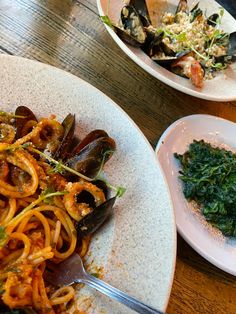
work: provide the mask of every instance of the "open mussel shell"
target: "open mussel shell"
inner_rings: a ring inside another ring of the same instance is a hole
[[[114,30],[120,39],[125,42],[134,47],[138,47],[137,48],[141,47],[142,43],[138,42],[134,37],[129,34],[124,30],[116,26],[113,26]]]
[[[85,236],[93,233],[100,228],[111,213],[112,213],[113,207],[115,203],[116,197],[113,197],[103,203],[95,208],[92,212],[87,215],[81,220],[76,224],[76,229],[78,233],[79,236]]]
[[[101,169],[104,164],[112,155],[116,148],[115,142],[112,138],[108,137],[100,137],[87,145],[77,154],[67,160],[66,164],[71,168],[89,177],[95,177]]]
[[[153,55],[155,56],[151,57],[151,59],[160,65],[167,68],[171,66],[172,62],[176,60],[178,58],[174,57],[168,56],[160,58],[160,57]]]
[[[229,37],[229,44],[227,52],[227,55],[234,57],[235,60],[236,56],[236,32],[234,32],[230,34]]]
[[[227,53],[226,55],[220,56],[215,58],[215,62],[219,62],[223,64],[228,64],[232,62],[236,62],[236,32],[232,32],[234,33],[229,34],[227,41],[227,47],[228,45]]]
[[[72,144],[74,134],[75,126],[75,115],[69,114],[68,114],[64,120],[63,119],[62,125],[64,128],[64,133],[63,138],[56,152],[54,153],[53,158],[57,159],[58,160],[63,160],[67,158],[68,151],[69,151]]]
[[[215,27],[217,23],[218,18],[219,20],[219,14],[217,13],[216,13],[212,14],[212,15],[208,17],[207,22],[207,24],[212,26]]]
[[[146,33],[144,30],[144,28],[138,12],[136,11],[134,7],[130,5],[127,5],[122,8],[120,16],[120,21],[122,25],[122,28],[133,38],[140,44],[144,44],[144,43],[146,39]]]
[[[151,22],[147,6],[145,0],[131,0],[129,4],[129,5],[133,6],[138,13],[142,23],[144,27],[149,27],[147,26],[151,25]]]
[[[97,129],[90,132],[90,133],[85,136],[83,140],[77,145],[73,151],[73,154],[77,154],[86,146],[95,140],[102,137],[108,137],[108,133],[103,130]]]
[[[175,14],[179,14],[177,13],[182,12],[188,13],[189,11],[187,0],[180,0],[177,7]]]
[[[203,11],[199,8],[199,3],[198,3],[191,9],[190,14],[191,12],[191,23],[196,19],[199,17],[201,17],[203,15]]]
[[[145,48],[146,52],[150,56],[152,60],[165,67],[167,67],[176,59],[175,52],[167,45],[162,41],[164,33],[162,32],[158,34],[154,34],[153,38],[150,37],[150,42],[146,44]],[[147,35],[151,36],[150,33]]]
[[[23,129],[28,121],[33,121],[37,122],[37,120],[34,114],[28,107],[24,106],[18,106],[15,111],[15,115],[18,116],[20,116],[15,119],[16,135],[16,137],[17,139],[25,135],[25,134],[22,133]]]

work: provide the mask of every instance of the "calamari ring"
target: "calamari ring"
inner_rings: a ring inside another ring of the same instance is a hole
[[[15,138],[15,130],[13,126],[8,124],[2,123],[0,125],[0,142],[5,143],[13,143],[13,142]]]
[[[38,186],[38,175],[36,170],[32,163],[28,157],[29,153],[20,150],[16,150],[12,152],[6,152],[4,155],[4,159],[9,163],[20,168],[31,176],[31,180],[21,186],[15,186],[8,183],[3,180],[0,180],[0,194],[12,198],[23,198],[34,194]]]
[[[32,137],[32,141],[35,146],[41,149],[45,149],[48,145],[51,151],[55,151],[56,150],[60,140],[63,136],[64,132],[64,128],[63,127],[57,120],[44,118],[38,123],[38,127],[39,125],[41,129],[41,131],[36,134],[36,135]]]
[[[106,201],[103,191],[95,185],[91,183],[83,181],[79,181],[81,182],[71,183],[67,184],[66,189],[69,193],[65,195],[64,196],[63,201],[66,209],[70,216],[77,221],[79,221],[93,210],[87,203],[76,203],[76,196],[80,194],[82,191],[86,191],[90,193],[94,198],[96,206],[98,206],[104,202]]]

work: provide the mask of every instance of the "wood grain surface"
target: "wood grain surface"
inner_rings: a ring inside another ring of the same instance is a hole
[[[105,93],[124,109],[138,125],[154,147],[162,133],[170,124],[179,118],[190,114],[203,113],[219,116],[236,122],[236,101],[227,103],[206,101],[189,96],[175,90],[162,83],[148,74],[127,57],[113,41],[107,32],[99,17],[95,0],[0,0],[0,53],[15,55],[37,60],[50,64],[72,73],[90,83]],[[234,277],[214,267],[195,252],[179,235],[176,269],[173,286],[167,310],[168,314],[177,313],[186,314],[191,313],[236,314],[236,281]],[[235,0],[222,1],[225,5],[229,5],[235,15]]]

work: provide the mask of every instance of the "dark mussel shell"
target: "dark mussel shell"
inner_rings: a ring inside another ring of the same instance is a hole
[[[234,32],[230,34],[229,35],[226,39],[227,43],[226,44],[224,43],[222,44],[228,46],[227,53],[226,55],[220,56],[215,58],[215,62],[219,62],[223,64],[228,64],[232,62],[236,62],[236,32]]]
[[[85,146],[97,139],[103,137],[108,137],[108,134],[103,130],[97,129],[90,132],[90,133],[86,135],[84,139],[79,143],[73,151],[73,153],[74,155],[79,153]]]
[[[149,43],[147,43],[145,47],[146,53],[150,56],[152,60],[165,67],[167,67],[176,59],[175,52],[162,41],[164,33],[162,32],[158,34],[155,34],[153,38],[151,38]],[[160,55],[164,55],[164,57],[160,57]],[[150,33],[149,36],[151,36]]]
[[[145,0],[131,0],[129,4],[135,8],[135,9],[138,13],[144,27],[149,27],[147,26],[151,25],[151,22],[147,6]]]
[[[114,30],[120,39],[125,42],[134,47],[138,47],[137,48],[141,47],[142,43],[138,42],[134,37],[129,34],[124,30],[118,27],[113,25]]]
[[[109,159],[115,150],[116,146],[115,142],[112,138],[108,137],[102,137],[93,141],[84,147],[79,153],[68,159],[66,164],[71,168],[87,176],[92,178],[96,176],[105,162]]]
[[[175,14],[179,13],[180,12],[184,12],[188,13],[189,11],[187,0],[180,0],[177,7]]]
[[[146,39],[146,33],[143,26],[142,22],[138,13],[133,6],[127,5],[122,8],[121,12],[121,16],[120,21],[121,19],[122,26],[126,32],[140,44],[143,45]]]
[[[198,3],[191,9],[190,14],[191,12],[191,22],[192,22],[197,18],[203,15],[203,11],[198,7],[199,5],[199,3]]]
[[[57,159],[57,160],[61,159],[62,160],[66,159],[68,157],[67,155],[72,144],[74,134],[75,126],[75,115],[69,114],[68,114],[64,120],[63,119],[62,125],[64,128],[64,133],[63,138],[60,145],[55,153],[54,152],[53,158]]]
[[[93,184],[97,186],[98,188],[102,189],[102,190],[104,194],[106,199],[108,199],[110,195],[111,191],[111,189],[109,189],[107,185],[104,181],[100,180],[95,180],[97,181],[93,181]]]
[[[1,304],[0,307],[0,314],[36,314],[38,313],[34,310],[30,308],[23,308],[15,310],[10,309],[9,307],[3,304]]]
[[[15,115],[25,117],[23,118],[17,118],[15,119],[16,133],[16,137],[17,139],[23,136],[22,132],[23,128],[28,121],[33,121],[37,122],[37,120],[34,114],[28,107],[24,106],[18,106],[15,111]]]
[[[79,236],[85,236],[94,233],[105,221],[111,213],[116,199],[116,197],[113,197],[103,203],[95,208],[91,213],[87,215],[81,220],[76,224],[76,229],[78,233]]]
[[[208,17],[207,22],[207,24],[212,26],[215,27],[217,23],[216,24],[218,17],[219,19],[219,14],[215,13],[216,14],[212,14],[212,15]]]
[[[228,48],[227,53],[228,56],[232,56],[235,61],[236,55],[236,32],[234,32],[230,34],[229,37],[229,44]]]

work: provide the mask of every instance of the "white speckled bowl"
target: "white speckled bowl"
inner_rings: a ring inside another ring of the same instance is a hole
[[[1,110],[8,110],[13,111],[19,105],[27,105],[39,116],[44,116],[54,112],[60,120],[69,112],[76,114],[77,124],[77,132],[80,137],[95,128],[105,129],[117,141],[117,151],[106,167],[106,173],[109,179],[113,184],[126,186],[127,191],[123,197],[116,202],[114,217],[93,237],[90,260],[94,260],[95,265],[104,267],[104,279],[111,284],[153,306],[164,311],[166,308],[172,284],[176,253],[176,233],[174,217],[169,192],[153,150],[144,136],[131,119],[109,98],[89,84],[70,74],[53,67],[25,59],[10,56],[0,55],[0,65],[1,81],[0,98]],[[81,308],[89,308],[88,313],[127,314],[131,312],[125,307],[88,288],[78,293],[77,304],[82,304]]]
[[[159,65],[146,55],[141,49],[133,47],[123,42],[109,26],[105,25],[107,30],[114,40],[119,46],[133,61],[150,74],[159,80],[172,87],[185,93],[199,98],[217,101],[229,101],[236,100],[236,62],[231,65],[228,69],[218,74],[214,79],[205,81],[203,89],[196,88],[189,80],[174,74]],[[113,23],[117,23],[119,19],[121,9],[124,5],[124,0],[96,0],[100,16],[107,14],[107,8],[109,7],[108,15]],[[199,1],[199,6],[207,16],[208,16],[219,11],[220,4],[213,0],[189,0],[188,2],[190,9]],[[175,12],[179,0],[153,0],[158,17],[161,17],[164,12]],[[231,33],[236,31],[236,21],[226,10],[222,20],[222,29],[227,32]]]

